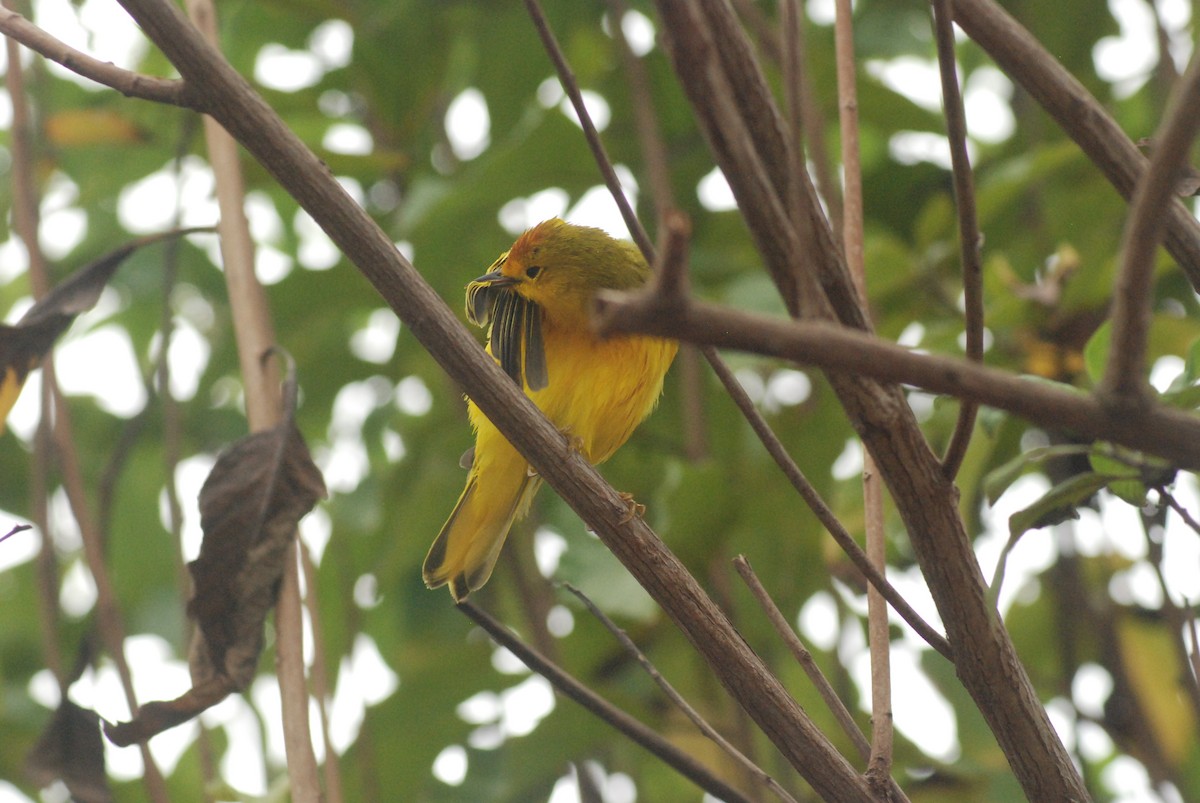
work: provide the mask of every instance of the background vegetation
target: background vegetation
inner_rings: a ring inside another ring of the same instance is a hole
[[[246,204],[278,341],[296,362],[302,398],[297,419],[332,494],[300,527],[316,570],[309,580],[312,680],[328,711],[337,769],[312,716],[328,794],[348,800],[567,800],[570,777],[613,801],[699,800],[696,786],[565,699],[492,644],[442,593],[421,586],[419,564],[463,484],[457,458],[471,443],[461,391],[272,176],[245,158]],[[220,3],[220,48],[457,312],[465,283],[482,272],[522,228],[552,214],[612,225],[611,202],[524,5],[512,2],[313,2]],[[1098,800],[1200,799],[1200,708],[1186,661],[1200,550],[1180,511],[1200,518],[1191,475],[1089,462],[1081,449],[1019,454],[1072,439],[984,407],[958,477],[959,507],[990,580],[1013,514],[1088,471],[1106,475],[1093,486],[1074,484],[1033,509],[998,599],[1017,651],[1092,795]],[[248,430],[228,295],[211,238],[196,234],[176,250],[156,245],[130,257],[99,302],[65,337],[59,366],[86,505],[97,526],[141,701],[182,694],[189,629],[181,564],[198,550],[196,492],[216,453]],[[602,473],[647,506],[646,518],[818,725],[848,757],[853,750],[729,564],[743,554],[863,727],[869,732],[864,581],[795,494],[710,371],[692,353],[673,368],[662,405]],[[965,36],[956,49],[966,98],[983,250],[987,365],[1092,389],[1103,372],[1107,315],[1128,205],[1081,150]],[[675,626],[562,500],[546,490],[475,601],[595,690],[760,800],[773,795],[699,735],[625,649],[558,581],[576,586],[620,625],[691,704],[800,800],[813,793],[726,693]],[[923,2],[860,2],[855,11],[867,283],[877,334],[936,353],[963,354],[962,272],[929,9]],[[36,56],[24,66],[32,149],[5,135],[10,176],[25,166],[41,200],[40,238],[55,281],[140,233],[215,220],[205,140],[196,113],[87,86]],[[26,762],[53,714],[58,679],[75,677],[73,700],[109,719],[125,719],[111,656],[96,637],[96,594],[66,491],[69,460],[37,440],[35,379],[0,442],[0,534],[26,518],[40,525],[0,543],[0,779],[0,798],[38,794]],[[1190,7],[1114,0],[1106,10],[1086,2],[1004,4],[1136,140],[1154,134],[1193,43]],[[666,149],[673,203],[691,219],[690,280],[698,297],[779,316],[785,309],[720,175],[662,46],[638,35],[662,27],[653,5],[634,1],[627,22]],[[893,776],[912,800],[1010,800],[1023,792],[994,736],[948,663],[897,619],[892,627],[898,735]],[[287,796],[270,628],[267,651],[250,691],[164,737],[156,754],[171,800]],[[727,353],[739,381],[818,492],[855,537],[864,530],[858,439],[826,378],[777,359]],[[631,83],[608,3],[548,0],[542,4],[647,224],[656,213]],[[1185,275],[1160,253],[1149,354],[1159,389],[1189,390],[1196,374],[1197,298]],[[838,110],[831,8],[807,5],[804,64],[812,93],[809,164],[837,176]],[[925,618],[938,623],[900,515],[886,507],[889,575]],[[29,306],[34,290],[9,220],[0,222],[0,309],[9,323]],[[775,3],[736,4],[775,91],[785,95]],[[127,57],[104,55],[122,30],[99,25],[76,46],[149,75],[176,75],[160,50],[134,35]],[[958,416],[955,402],[914,390],[907,396],[934,451],[943,451]],[[107,748],[112,799],[147,800],[134,749]],[[92,0],[72,7],[36,6],[30,18],[42,27],[124,13]],[[0,183],[4,206],[18,206],[25,191],[18,181]],[[163,343],[169,338],[170,396],[161,392]]]

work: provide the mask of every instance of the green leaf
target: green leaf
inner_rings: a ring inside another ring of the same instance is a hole
[[[1072,477],[1055,486],[1033,504],[1013,514],[1009,520],[1010,537],[1016,538],[1026,531],[1056,524],[1068,520],[1078,518],[1077,508],[1083,503],[1108,484],[1111,478],[1097,473],[1084,473]]]

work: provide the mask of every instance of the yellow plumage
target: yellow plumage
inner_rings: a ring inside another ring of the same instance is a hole
[[[662,390],[663,378],[678,348],[674,341],[638,336],[620,336],[602,340],[593,335],[589,324],[590,304],[598,289],[630,290],[645,284],[651,272],[635,246],[613,239],[600,230],[549,219],[526,232],[492,265],[491,272],[468,285],[467,313],[472,322],[490,326],[488,351],[555,425],[572,439],[592,464],[609,459],[654,407]],[[466,487],[426,557],[422,576],[431,589],[448,583],[457,602],[487,582],[512,523],[525,515],[540,484],[527,462],[471,401],[467,412],[477,436]]]

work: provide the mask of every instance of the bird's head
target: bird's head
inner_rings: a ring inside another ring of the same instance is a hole
[[[629,290],[645,284],[651,272],[638,250],[630,243],[617,240],[600,229],[574,225],[553,217],[528,230],[490,266],[489,272],[469,283],[466,298],[467,319],[479,326],[491,326],[490,339],[493,353],[516,380],[519,363],[524,363],[525,380],[536,390],[535,350],[540,352],[543,322],[552,328],[587,329],[591,301],[599,289]]]
[[[493,263],[488,273],[471,282],[467,289],[467,313],[472,322],[482,326],[489,322],[498,293],[512,292],[539,306],[553,323],[559,325],[586,325],[590,302],[598,289],[631,289],[641,286],[649,277],[650,271],[640,253],[632,244],[615,239],[600,229],[574,225],[553,217],[522,233],[510,249]]]

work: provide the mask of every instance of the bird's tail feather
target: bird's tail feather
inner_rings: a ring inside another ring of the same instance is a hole
[[[481,471],[472,471],[466,486],[455,507],[427,554],[423,567],[423,579],[428,587],[435,588],[448,583],[456,603],[465,600],[470,592],[483,586],[491,575],[501,549],[513,522],[527,511],[534,494],[540,485],[540,479],[523,471],[487,472],[487,476],[481,478]]]

